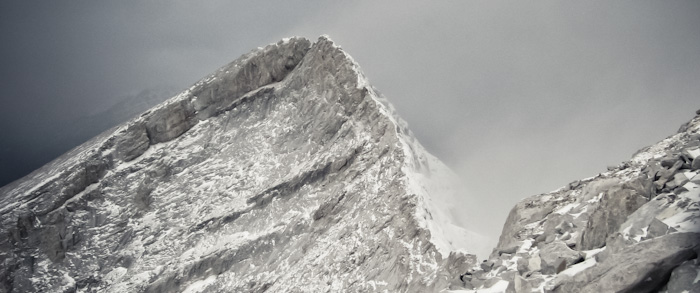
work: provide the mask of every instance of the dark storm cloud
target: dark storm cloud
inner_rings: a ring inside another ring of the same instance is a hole
[[[255,46],[262,46],[287,36],[300,35],[314,39],[321,34],[328,34],[360,63],[371,82],[391,100],[425,146],[459,173],[465,184],[464,222],[495,238],[510,207],[520,198],[560,187],[573,180],[591,176],[628,158],[634,151],[672,133],[700,107],[700,1],[589,1],[576,3],[552,1],[525,2],[407,1],[322,2],[300,1],[255,2],[250,1],[168,2],[84,2],[25,2],[0,4],[0,37],[2,41],[2,97],[3,153],[9,146],[29,148],[42,140],[25,134],[40,132],[42,126],[114,103],[110,98],[129,92],[167,84],[183,88]]]

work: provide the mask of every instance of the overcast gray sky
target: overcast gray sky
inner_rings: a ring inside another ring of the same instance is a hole
[[[0,168],[3,174],[13,173],[44,157],[32,152],[33,146],[43,144],[42,131],[78,116],[96,112],[117,102],[113,97],[165,86],[185,87],[251,49],[295,34],[313,39],[327,33],[359,62],[368,78],[392,102],[423,144],[456,171],[465,183],[464,219],[478,231],[497,238],[509,209],[521,198],[555,189],[577,179],[593,176],[607,167],[628,159],[636,150],[672,134],[700,108],[700,1],[350,1],[1,1],[0,6],[0,122],[2,126]]]

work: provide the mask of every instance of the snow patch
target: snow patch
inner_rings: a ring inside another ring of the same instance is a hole
[[[606,246],[604,246],[604,247],[596,249],[589,250],[583,251],[585,254],[585,259],[589,259],[592,258],[599,253],[605,250],[606,248]]]
[[[591,199],[586,202],[588,203],[595,203],[599,202],[602,198],[602,196],[605,194],[602,192],[598,194],[598,195]]]
[[[595,258],[588,258],[588,259],[580,263],[574,265],[559,273],[564,275],[573,276],[589,268],[594,266],[597,262]]]
[[[578,206],[580,204],[578,203],[571,203],[561,208],[554,212],[554,213],[558,214],[563,215],[567,213]]]
[[[445,292],[456,293],[499,293],[506,292],[506,290],[509,284],[509,282],[504,280],[500,280],[492,286],[488,288],[481,288],[473,290],[449,290]]]
[[[104,282],[107,284],[112,284],[116,283],[121,280],[128,270],[126,268],[122,267],[117,267],[106,274],[104,278]]]
[[[182,292],[183,293],[195,293],[204,292],[207,286],[211,285],[212,284],[216,281],[216,276],[212,275],[203,280],[199,280],[194,282],[185,288]]]

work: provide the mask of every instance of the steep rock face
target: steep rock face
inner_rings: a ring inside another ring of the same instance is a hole
[[[451,180],[449,170],[421,147],[389,105],[367,82],[352,59],[325,36],[313,45],[303,38],[292,38],[252,51],[176,96],[114,130],[106,132],[20,180],[0,189],[0,236],[0,292],[285,292],[368,291],[415,292],[438,291],[459,280],[459,274],[475,264],[475,257],[452,251],[465,247],[451,234],[472,235],[452,224],[450,215],[445,208],[453,192],[445,181]]]
[[[697,260],[700,253],[700,145],[700,114],[680,128],[678,133],[656,144],[639,151],[630,160],[594,177],[573,182],[553,192],[524,199],[511,210],[503,229],[498,245],[489,258],[480,265],[464,272],[460,286],[453,284],[452,288],[472,293],[474,288],[487,292],[568,292],[695,292],[700,290],[700,268]]]

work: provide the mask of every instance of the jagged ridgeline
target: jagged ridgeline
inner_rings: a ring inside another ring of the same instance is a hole
[[[430,292],[444,289],[477,263],[475,257],[459,252],[482,240],[453,224],[454,175],[445,166],[421,147],[387,101],[368,84],[354,60],[325,36],[314,43],[302,38],[291,38],[255,50],[230,63],[183,92],[126,123],[96,137],[27,176],[0,189],[0,292],[363,292],[374,291],[405,292]]]

